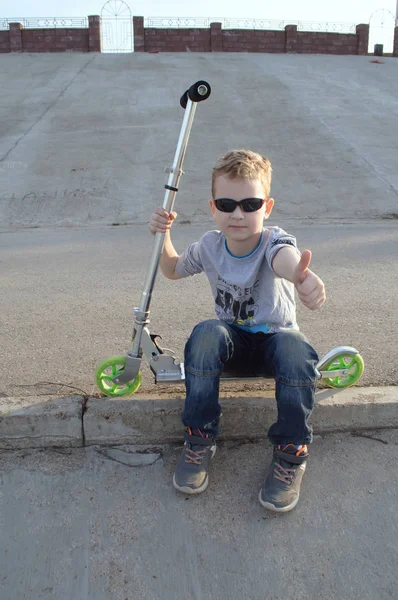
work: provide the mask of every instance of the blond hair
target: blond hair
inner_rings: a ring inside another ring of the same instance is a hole
[[[262,156],[256,152],[243,149],[230,151],[218,160],[215,165],[212,172],[212,197],[215,198],[215,182],[218,176],[224,175],[231,179],[237,179],[248,180],[259,179],[263,185],[266,199],[270,194],[272,171],[271,163],[268,158]]]

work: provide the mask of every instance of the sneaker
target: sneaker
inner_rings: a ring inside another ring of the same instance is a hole
[[[174,488],[181,492],[188,494],[197,494],[205,491],[209,483],[208,472],[208,466],[216,451],[216,447],[215,438],[203,433],[198,429],[192,430],[189,426],[184,434],[185,441],[183,451],[175,471],[173,478],[173,484]]]
[[[273,459],[263,487],[260,491],[259,498],[261,505],[270,510],[278,512],[287,512],[293,509],[298,502],[301,483],[306,467],[306,460],[308,457],[308,450],[306,445],[301,445],[287,444],[285,447],[279,446],[274,447],[273,455]]]

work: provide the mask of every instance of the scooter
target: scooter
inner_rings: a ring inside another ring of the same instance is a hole
[[[157,383],[182,383],[185,379],[184,364],[177,359],[173,351],[160,346],[157,340],[160,336],[151,334],[148,327],[149,322],[149,310],[152,294],[164,243],[164,233],[156,233],[154,245],[143,289],[139,307],[134,308],[134,330],[132,340],[132,348],[125,355],[108,357],[99,364],[96,370],[96,384],[105,395],[116,397],[132,394],[140,387],[142,377],[140,369],[142,358],[144,353]],[[183,173],[182,167],[197,105],[211,95],[211,86],[205,81],[198,81],[189,88],[180,99],[180,104],[185,112],[173,164],[170,168],[164,169],[169,175],[163,204],[163,208],[168,212],[172,211],[180,179]],[[357,349],[347,346],[339,346],[327,353],[317,364],[318,379],[322,379],[329,388],[334,388],[326,396],[322,391],[315,394],[324,398],[355,384],[364,372],[364,362]],[[221,381],[229,381],[239,379],[264,379],[254,373],[229,373],[225,371],[221,376]]]

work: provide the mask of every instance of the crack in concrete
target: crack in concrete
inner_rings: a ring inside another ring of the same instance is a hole
[[[386,445],[390,444],[389,443],[389,442],[380,438],[369,435],[359,432],[353,432],[351,435],[354,437],[360,437],[376,441],[380,442]]]
[[[163,451],[158,447],[148,447],[144,449],[135,448],[133,452],[113,447],[107,447],[103,448],[95,448],[96,452],[105,458],[131,468],[144,467],[151,466],[163,457]]]
[[[82,446],[84,447],[86,446],[85,439],[84,418],[85,413],[88,409],[87,405],[89,398],[89,396],[83,396],[81,405],[82,405],[81,421],[82,437]]]
[[[31,131],[45,116],[49,111],[58,101],[65,93],[68,89],[82,72],[96,57],[94,56],[89,59],[73,77],[66,85],[55,99],[44,111],[37,119],[28,129],[15,143],[6,153],[3,157],[0,158],[0,164],[4,162],[11,153],[17,146]]]
[[[376,166],[360,152],[359,148],[352,142],[340,131],[335,128],[323,118],[321,116],[317,115],[321,123],[333,133],[336,137],[340,137],[345,143],[347,148],[352,151],[356,152],[359,157],[374,173],[377,178],[388,186],[392,190],[394,194],[398,196],[398,189],[391,183],[378,171]]]

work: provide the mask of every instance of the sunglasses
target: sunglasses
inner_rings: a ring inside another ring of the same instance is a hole
[[[227,213],[233,213],[238,205],[244,212],[253,212],[257,211],[261,208],[265,201],[264,199],[260,198],[247,198],[240,201],[236,201],[232,199],[226,198],[213,199],[213,200],[216,207],[219,211]]]

